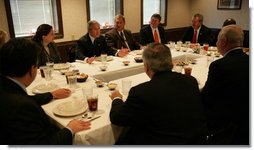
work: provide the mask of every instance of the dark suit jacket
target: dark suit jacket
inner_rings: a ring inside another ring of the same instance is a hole
[[[230,52],[224,57],[212,63],[209,68],[209,72],[207,81],[203,89],[202,94],[203,100],[205,105],[208,122],[208,126],[210,130],[214,135],[215,144],[249,144],[249,56],[243,53],[242,49],[238,49]]]
[[[110,115],[110,119],[112,123],[121,126],[129,127],[130,128],[124,136],[119,138],[118,144],[195,144],[200,144],[200,139],[206,133],[205,116],[198,86],[198,84],[195,78],[190,76],[186,76],[175,72],[168,71],[155,74],[151,80],[131,88],[129,95],[125,103],[119,99],[113,100]]]
[[[50,53],[50,55],[47,53],[45,49],[41,43],[41,42],[34,41],[37,43],[38,43],[38,44],[41,49],[39,50],[41,50],[38,55],[38,66],[44,66],[47,64],[45,63],[50,61],[56,63],[61,63],[61,58],[56,45],[54,42],[49,43],[48,46]]]
[[[110,48],[107,44],[104,36],[102,36],[102,35],[94,40],[94,43],[92,43],[91,39],[88,33],[87,34],[81,37],[77,42],[76,51],[76,55],[77,59],[81,59],[82,60],[87,57],[93,57],[94,55],[99,56],[102,54],[100,53],[107,53],[109,55],[115,55],[116,51],[111,49]]]
[[[154,42],[154,38],[151,26],[150,25],[146,25],[148,26],[143,26],[145,27],[141,28],[140,33],[140,44],[142,45],[146,45],[150,43],[153,43]],[[160,26],[158,26],[159,34],[161,41],[161,43],[165,44],[167,43],[166,39],[165,32],[164,28]]]
[[[35,95],[37,96],[30,96],[18,85],[9,79],[2,76],[0,76],[0,98],[1,96],[0,105],[0,111],[1,121],[0,128],[1,132],[0,137],[0,144],[9,145],[27,145],[58,144],[72,144],[72,134],[69,130],[65,128],[61,130],[55,126],[50,123],[47,116],[41,107],[42,104],[46,104],[48,102],[52,99],[52,95],[50,93]]]
[[[111,30],[106,33],[106,39],[108,46],[109,46],[113,49],[118,50],[116,49],[121,49],[123,46],[123,48],[127,48],[127,47],[123,38],[119,35],[118,31],[115,28]],[[125,35],[125,37],[129,46],[130,50],[139,49],[140,49],[140,46],[139,45],[133,38],[131,31],[129,30],[124,29],[124,31],[123,31]]]
[[[207,27],[203,25],[202,25],[199,32],[198,39],[198,43],[202,44],[207,43],[209,43],[210,45],[211,39],[211,29],[210,29]],[[191,43],[194,34],[194,30],[192,26],[190,26],[185,33],[182,39],[183,42],[188,41],[190,41]]]

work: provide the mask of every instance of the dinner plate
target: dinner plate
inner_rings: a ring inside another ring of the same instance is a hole
[[[53,68],[56,70],[65,70],[69,68],[70,66],[70,64],[66,63],[57,63],[59,64],[54,64]]]
[[[88,108],[87,103],[83,102],[80,100],[70,100],[72,101],[65,102],[58,104],[55,108],[54,106],[53,112],[55,115],[63,117],[70,117],[78,115],[84,113],[87,109]]]
[[[36,86],[33,88],[32,87],[32,92],[35,94],[46,93],[47,92],[51,92],[57,88],[58,88],[58,85],[57,85],[53,83],[49,83],[47,84],[40,84]]]
[[[113,59],[113,57],[111,56],[107,56],[107,61],[112,61]],[[98,58],[97,56],[95,60],[97,61],[101,61],[101,57],[99,56]]]

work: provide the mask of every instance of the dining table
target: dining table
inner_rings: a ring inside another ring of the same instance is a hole
[[[73,70],[89,75],[85,82],[78,82],[74,88],[71,88],[72,93],[68,98],[53,100],[46,104],[41,106],[52,123],[61,128],[65,127],[72,119],[86,120],[85,114],[91,115],[94,119],[91,120],[91,128],[87,130],[81,131],[75,134],[73,140],[73,144],[82,145],[80,144],[91,145],[113,145],[116,141],[124,128],[111,124],[109,115],[112,101],[109,96],[111,94],[112,90],[108,88],[107,84],[112,83],[116,83],[117,85],[115,90],[119,90],[121,93],[122,85],[121,81],[124,79],[130,79],[132,82],[131,87],[150,80],[144,71],[142,62],[137,62],[133,59],[136,57],[142,57],[142,50],[134,50],[124,57],[107,56],[109,57],[106,64],[102,62],[98,60],[90,64],[84,62],[86,61],[78,60],[76,62],[63,64],[63,66],[67,66],[67,70]],[[173,62],[186,61],[191,62],[191,60],[197,60],[192,65],[192,70],[191,75],[197,79],[201,90],[206,81],[208,72],[209,65],[207,61],[208,56],[200,54],[194,54],[190,47],[187,51],[177,51],[173,48],[171,48],[172,58]],[[37,89],[41,85],[54,85],[51,91],[58,88],[70,88],[68,84],[61,68],[54,68],[51,80],[45,80],[38,69],[37,75],[34,81],[27,89],[29,95],[33,95],[39,93],[48,92],[48,89]],[[90,85],[93,89],[93,93],[98,93],[98,109],[94,112],[89,112],[85,94],[84,96],[84,87]],[[99,80],[103,81],[103,86],[99,87],[94,83]],[[99,67],[105,64],[107,67],[106,71],[101,71]],[[129,65],[125,65],[122,61],[129,61]],[[61,109],[66,110],[62,114],[60,113]],[[214,57],[214,60],[221,58],[222,57]],[[125,100],[128,95],[124,95],[123,99]],[[181,73],[184,73],[184,68]],[[70,109],[70,112],[67,110]]]

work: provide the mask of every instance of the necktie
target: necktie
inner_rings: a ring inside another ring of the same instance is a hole
[[[121,36],[125,41],[124,36],[122,30],[120,33]]]
[[[192,40],[192,43],[197,43],[197,30],[195,30],[194,33]]]
[[[123,30],[122,32],[121,30],[120,35],[122,38],[125,44],[124,47],[130,49],[127,41],[124,35]]]
[[[154,30],[154,39],[155,43],[159,43],[159,39],[158,35],[157,30]]]

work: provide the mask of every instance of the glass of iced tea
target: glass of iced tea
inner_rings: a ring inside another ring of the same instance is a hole
[[[92,111],[97,111],[98,107],[98,94],[91,94],[93,95],[88,95],[87,98],[88,105],[89,111],[94,112]]]

